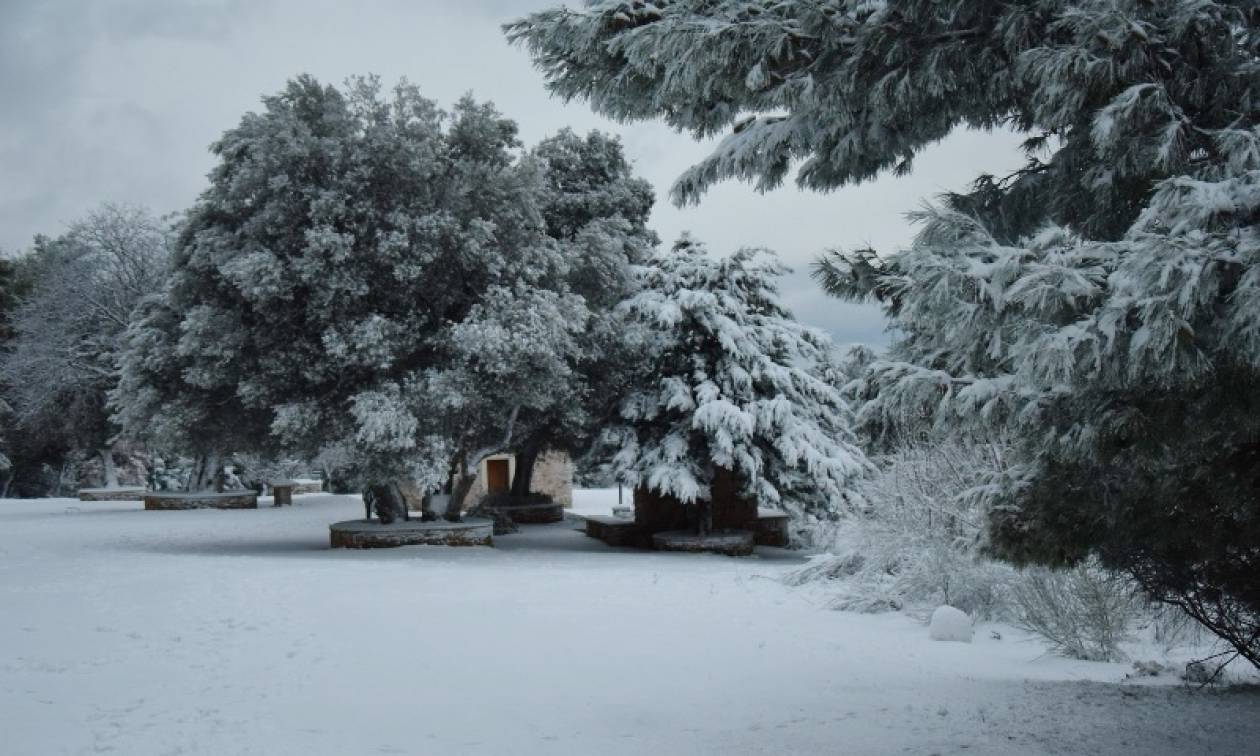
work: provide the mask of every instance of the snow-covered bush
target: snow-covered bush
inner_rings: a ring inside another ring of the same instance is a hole
[[[911,610],[917,612],[945,603],[982,618],[1006,615],[1005,588],[1015,571],[984,556],[984,510],[971,493],[983,471],[1002,468],[1007,446],[1001,441],[950,441],[917,442],[874,458],[878,472],[856,485],[856,497],[864,503],[861,511],[834,524],[831,542],[822,546],[830,551],[788,578],[794,584],[837,579],[834,607],[862,611]]]
[[[1138,587],[1131,579],[1103,569],[1095,564],[1083,564],[1067,570],[1053,570],[1041,567],[1031,567],[1021,572],[1012,583],[1012,596],[1016,611],[1016,624],[1044,638],[1057,653],[1073,658],[1097,661],[1121,661],[1127,658],[1119,645],[1131,637],[1142,608]]]

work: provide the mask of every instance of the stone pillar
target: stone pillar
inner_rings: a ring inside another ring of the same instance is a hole
[[[278,481],[270,484],[272,491],[274,507],[291,506],[294,487],[293,481]]]

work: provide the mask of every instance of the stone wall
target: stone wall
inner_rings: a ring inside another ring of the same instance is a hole
[[[208,508],[223,509],[257,509],[257,494],[252,491],[232,491],[222,493],[206,492],[188,493],[166,492],[149,492],[144,495],[143,501],[146,510],[184,510]]]
[[[389,548],[412,545],[479,546],[492,546],[492,523],[490,519],[474,518],[461,523],[450,523],[441,521],[424,523],[414,521],[393,523],[385,526],[376,521],[358,520],[339,522],[330,526],[330,545],[334,548]]]
[[[531,484],[532,491],[549,495],[556,502],[567,508],[571,508],[573,504],[573,480],[575,466],[568,454],[554,451],[542,454],[536,462]]]

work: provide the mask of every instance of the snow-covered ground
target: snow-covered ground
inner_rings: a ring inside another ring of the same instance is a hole
[[[285,509],[143,512],[137,502],[0,501],[0,754],[304,754],[933,754],[1260,754],[1260,695],[1253,691],[1197,692],[1172,684],[1121,684],[1126,666],[1065,661],[1046,655],[1037,643],[1006,633],[998,641],[982,626],[972,644],[932,642],[925,626],[899,615],[869,616],[822,610],[809,593],[783,586],[776,578],[800,559],[777,550],[749,559],[636,552],[607,548],[562,523],[499,538],[495,549],[422,547],[375,551],[329,551],[327,524],[363,515],[357,498],[314,494]],[[579,509],[615,501],[615,492],[579,495]]]

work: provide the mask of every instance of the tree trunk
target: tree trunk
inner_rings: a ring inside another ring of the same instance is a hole
[[[713,526],[713,509],[711,501],[697,501],[697,531],[699,536],[704,537],[708,536],[712,532]]]
[[[410,508],[406,498],[403,493],[401,487],[398,483],[394,483],[393,486],[397,498],[401,503],[401,507],[402,517],[404,521],[410,521]]]
[[[64,460],[58,475],[54,497],[60,497],[62,494],[64,486],[66,473],[67,468],[70,464],[68,460]]]
[[[198,457],[190,474],[185,489],[189,492],[198,492],[212,490],[216,492],[222,492],[224,487],[224,479],[220,457],[217,451]]]
[[[204,477],[203,472],[206,460],[204,455],[198,455],[195,459],[184,487],[186,492],[191,492],[195,491],[200,480]]]
[[[8,494],[12,483],[15,477],[15,473],[11,466],[9,470],[6,474],[2,490],[0,490],[0,498],[8,498]]]
[[[214,466],[212,474],[212,487],[215,493],[223,493],[225,485],[225,472],[223,466],[219,462],[217,454],[214,457]]]
[[[388,483],[371,485],[364,491],[364,504],[374,510],[379,521],[385,525],[391,524],[400,519],[407,519],[407,506],[398,486],[392,482]]]
[[[448,500],[447,509],[443,518],[451,522],[460,522],[464,502],[476,479],[475,470],[471,475],[464,466],[460,464],[460,473],[453,486],[451,494]]]
[[[113,457],[113,446],[100,448],[99,453],[103,466],[104,484],[106,488],[119,488],[119,483]]]
[[[432,508],[432,493],[425,493],[422,498],[421,505],[421,521],[426,522],[435,521],[437,517]]]
[[[515,473],[511,484],[510,495],[514,497],[526,497],[531,493],[533,472],[537,461],[541,454],[541,449],[535,446],[527,446],[516,455],[515,462]]]

